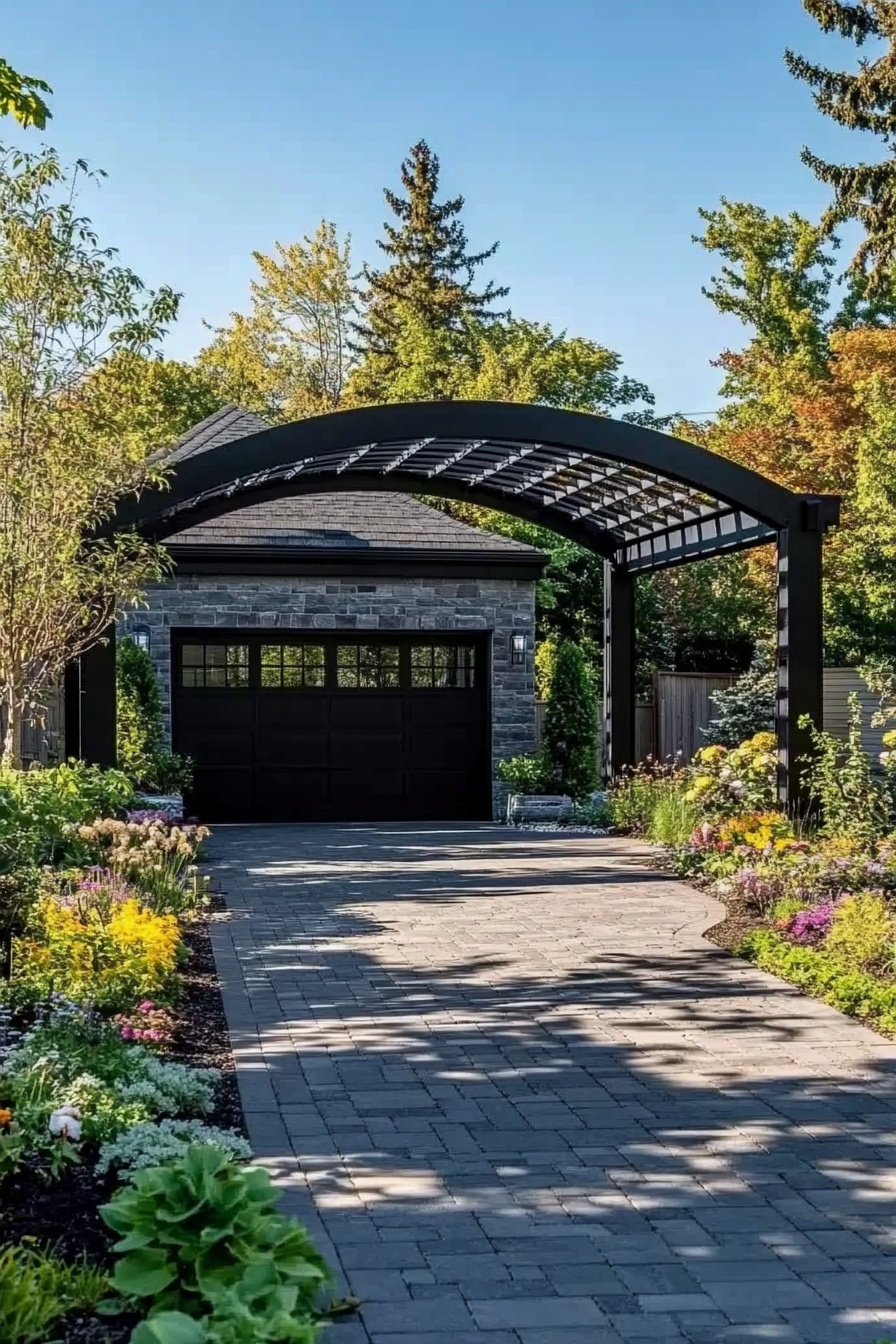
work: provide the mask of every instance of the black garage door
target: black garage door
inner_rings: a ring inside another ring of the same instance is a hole
[[[435,635],[333,637],[178,631],[173,638],[173,732],[175,749],[196,762],[190,809],[205,821],[326,821],[467,820],[490,817],[487,645],[483,637],[457,638]]]

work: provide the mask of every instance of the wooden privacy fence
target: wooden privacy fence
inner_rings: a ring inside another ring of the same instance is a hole
[[[637,702],[635,731],[636,759],[642,762],[648,755],[663,760],[680,752],[683,761],[689,761],[705,743],[703,732],[717,713],[712,701],[713,694],[732,685],[737,679],[736,674],[660,672],[654,676],[654,702]],[[872,726],[871,719],[879,707],[879,699],[865,684],[857,670],[826,668],[824,672],[824,728],[841,739],[846,740],[849,723],[849,695],[858,694],[862,710],[862,743],[864,749],[875,761],[882,749],[882,737],[887,728]],[[597,705],[598,769],[602,772],[603,719],[601,705]],[[546,705],[540,700],[536,706],[536,735],[540,746]]]
[[[738,678],[731,674],[711,674],[660,672],[655,675],[654,703],[656,756],[662,760],[679,755],[688,762],[706,741],[700,729],[707,728],[716,711],[711,703],[711,696],[717,691],[729,688]]]

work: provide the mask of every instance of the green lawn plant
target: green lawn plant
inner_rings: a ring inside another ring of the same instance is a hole
[[[304,1339],[312,1340],[317,1296],[330,1277],[326,1265],[300,1224],[275,1210],[280,1195],[263,1169],[238,1166],[216,1147],[194,1146],[173,1163],[140,1171],[100,1209],[100,1215],[118,1239],[112,1248],[118,1256],[111,1282],[125,1304],[148,1307],[150,1319],[164,1313],[181,1313],[205,1324],[207,1334],[193,1338],[215,1340],[215,1344],[249,1344],[258,1339],[303,1339],[302,1334],[279,1336],[268,1329],[271,1320],[291,1318],[306,1327]],[[159,1334],[145,1333],[146,1341],[172,1343],[178,1334]],[[183,1324],[175,1319],[164,1323],[174,1331]]]
[[[674,761],[660,762],[649,756],[646,761],[635,767],[623,770],[615,781],[609,800],[609,810],[614,825],[621,830],[640,836],[649,836],[655,815],[671,794],[680,792],[686,782],[686,777],[677,767]]]

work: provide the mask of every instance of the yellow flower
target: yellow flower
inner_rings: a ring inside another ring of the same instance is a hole
[[[4,1128],[11,1123],[13,1116],[12,1110],[7,1108],[0,1108],[0,1128]]]

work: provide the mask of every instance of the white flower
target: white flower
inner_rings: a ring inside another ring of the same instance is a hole
[[[76,1106],[65,1105],[52,1112],[48,1124],[50,1133],[55,1137],[66,1138],[74,1142],[80,1141],[82,1129],[80,1111]]]
[[[741,780],[733,780],[728,786],[729,792],[736,798],[742,797],[746,791],[746,786]]]

